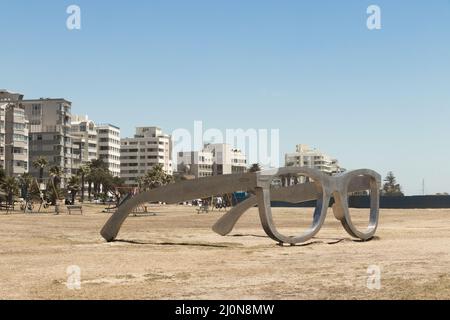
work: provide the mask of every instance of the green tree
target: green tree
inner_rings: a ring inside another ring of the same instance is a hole
[[[402,191],[401,185],[397,183],[396,178],[393,172],[389,172],[384,181],[385,182],[382,191],[384,196],[404,196],[403,192]]]
[[[81,166],[78,171],[78,175],[80,176],[81,182],[81,200],[82,204],[84,202],[85,190],[86,178],[89,174],[90,170],[90,167],[87,165],[83,165],[85,166]]]
[[[61,192],[60,187],[61,179],[63,175],[63,172],[60,166],[55,165],[49,169],[49,173],[51,181],[51,201],[53,205],[56,205],[56,203],[61,197]]]
[[[157,164],[159,165],[156,165],[140,179],[140,188],[144,191],[153,189],[169,184],[173,182],[173,177],[165,172],[163,167],[161,164]]]
[[[109,172],[107,164],[103,160],[99,159],[96,159],[91,161],[89,165],[89,172],[88,181],[90,186],[88,186],[89,198],[91,198],[89,189],[92,191],[93,186],[94,195],[99,197],[101,187],[103,182],[108,178]]]
[[[34,161],[33,162],[33,167],[37,169],[39,169],[39,182],[42,183],[43,183],[44,170],[48,165],[48,161],[44,158],[40,157]]]
[[[5,169],[4,169],[0,167],[0,184],[5,180],[6,176],[6,174]]]
[[[86,175],[86,180],[88,187],[88,201],[90,202],[92,199],[92,191],[93,181],[93,177],[91,169],[89,169],[88,173]]]
[[[126,190],[121,188],[126,184],[124,179],[118,177],[114,177],[111,173],[107,172],[109,173],[104,176],[104,179],[102,185],[103,190],[105,199],[109,194],[110,194],[114,196],[117,206],[119,206],[121,198],[122,198],[123,194],[122,195],[122,190]]]
[[[36,179],[33,179],[32,184],[31,182],[28,194],[29,201],[38,200],[38,201],[42,201],[43,200],[42,197],[43,196],[41,191],[40,188],[39,184]]]
[[[80,177],[78,176],[73,176],[69,179],[68,184],[68,190],[70,193],[71,197],[71,201],[74,205],[76,197],[77,194],[80,190]]]
[[[22,197],[27,200],[29,197],[29,191],[31,188],[31,187],[35,180],[32,175],[28,173],[25,173],[18,177],[18,183],[22,193]]]
[[[7,201],[9,205],[12,205],[14,200],[14,196],[17,196],[19,192],[19,186],[17,181],[15,177],[13,177],[7,176],[9,177],[5,177],[5,178],[1,185],[2,190],[4,191],[7,197]]]

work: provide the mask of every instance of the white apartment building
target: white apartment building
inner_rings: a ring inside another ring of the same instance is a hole
[[[48,98],[41,98],[32,100],[23,100],[26,116],[29,121],[29,151],[30,156],[28,161],[32,164],[37,159],[42,157],[48,160],[48,169],[56,165],[62,168],[64,173],[61,183],[63,188],[67,181],[72,175],[73,161],[72,146],[71,123],[71,102],[61,98],[54,99]],[[39,170],[30,165],[30,173],[36,177],[39,177]],[[49,178],[47,169],[44,173],[44,181]]]
[[[0,90],[0,166],[4,169],[7,176],[19,176],[29,171],[29,137],[28,122],[25,116],[25,109],[23,103],[23,95],[18,93],[12,93],[5,90]]]
[[[183,173],[189,174],[194,176],[197,178],[207,177],[213,175],[214,157],[211,151],[198,151],[196,152],[179,152],[177,156],[177,171]]]
[[[234,148],[230,145],[226,144],[205,144],[204,150],[212,153],[215,162],[213,170],[213,174],[216,175],[233,174],[246,172],[247,168],[247,162],[245,154],[243,154],[241,150]]]
[[[200,178],[215,175],[242,173],[247,171],[247,163],[245,154],[238,150],[227,144],[206,144],[202,151],[183,152],[179,152],[177,156],[177,169],[179,172],[188,173],[195,176],[196,178]]]
[[[109,124],[98,124],[97,127],[97,132],[98,158],[104,161],[108,166],[109,170],[113,176],[119,177],[121,172],[120,163],[121,165],[120,156],[121,143],[120,136],[120,128],[116,126]]]
[[[127,185],[137,185],[139,177],[142,177],[156,165],[161,164],[167,174],[172,175],[173,173],[171,154],[172,150],[172,145],[171,136],[163,133],[161,129],[157,127],[137,127],[136,132],[133,138],[127,138],[121,139],[121,176]]]
[[[327,174],[332,175],[337,173],[342,172],[343,169],[339,166],[338,160],[333,158],[326,154],[316,149],[311,149],[308,145],[302,144],[296,146],[296,153],[289,153],[285,155],[285,162],[286,166],[304,167],[313,168],[321,171]]]
[[[73,169],[75,175],[77,171],[82,165],[87,165],[90,161],[98,159],[98,149],[97,151],[98,144],[97,131],[95,123],[93,121],[89,120],[88,116],[84,116],[72,115],[71,124],[72,131],[73,151],[74,158]]]

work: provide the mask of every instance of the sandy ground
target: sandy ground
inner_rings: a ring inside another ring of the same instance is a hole
[[[280,247],[264,236],[255,208],[245,217],[229,237],[220,237],[209,229],[222,213],[198,215],[192,207],[173,206],[152,208],[158,216],[129,217],[122,229],[117,242],[105,243],[98,233],[109,215],[100,212],[102,207],[90,206],[84,216],[52,215],[0,214],[0,299],[436,299],[450,299],[450,210],[385,210],[381,212],[381,224],[376,239],[365,243],[352,241],[330,212],[325,225],[318,237],[306,245],[291,247]],[[67,267],[77,265],[81,270],[81,290],[67,289]],[[381,271],[381,288],[377,290],[367,288],[369,266],[377,266]],[[294,215],[297,209],[276,209],[286,216]]]

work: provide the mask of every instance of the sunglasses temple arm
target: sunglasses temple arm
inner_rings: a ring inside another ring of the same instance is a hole
[[[244,173],[246,174],[229,175],[208,177],[194,181],[184,181],[174,184],[170,184],[166,186],[140,193],[124,203],[118,208],[117,212],[113,214],[101,230],[101,235],[109,242],[114,240],[117,236],[123,223],[134,208],[141,204],[152,202],[163,202],[169,204],[174,204],[195,199],[209,197],[212,195],[231,193],[237,190],[250,190],[256,186],[256,175],[253,173]]]
[[[258,202],[256,196],[251,196],[251,197],[240,203],[232,209],[226,214],[216,222],[212,228],[213,231],[218,234],[224,236],[228,235],[231,232],[238,221],[246,211],[256,206]]]

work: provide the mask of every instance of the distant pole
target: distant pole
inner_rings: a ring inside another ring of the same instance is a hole
[[[425,179],[423,179],[422,184],[422,194],[425,195]]]

